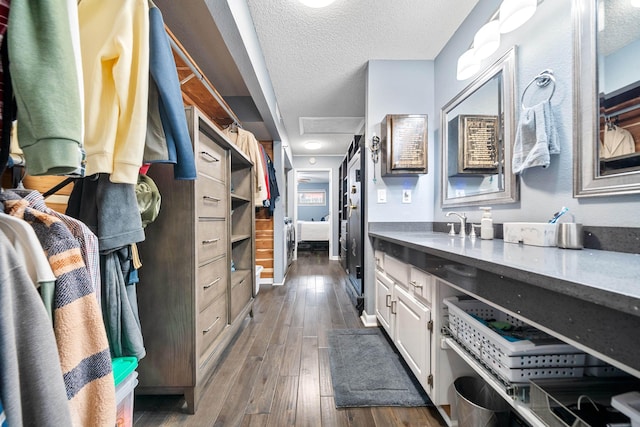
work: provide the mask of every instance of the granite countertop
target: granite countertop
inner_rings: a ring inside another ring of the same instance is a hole
[[[499,239],[487,240],[465,238],[450,236],[446,233],[414,231],[369,230],[369,236],[376,238],[483,270],[515,280],[541,287],[637,316],[640,316],[640,254],[633,254],[589,249],[575,250],[552,247],[541,247],[503,242]]]

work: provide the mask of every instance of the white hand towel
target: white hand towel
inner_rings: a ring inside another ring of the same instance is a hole
[[[522,173],[526,169],[538,166],[545,168],[550,165],[550,154],[558,154],[560,150],[557,133],[550,105],[547,100],[530,108],[524,108],[521,114],[516,133],[512,163],[513,173],[517,175]]]

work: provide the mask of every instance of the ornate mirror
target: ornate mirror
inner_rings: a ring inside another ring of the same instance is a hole
[[[575,81],[574,178],[574,197],[616,195],[640,193],[640,4],[631,0],[575,0],[573,5],[575,24]]]
[[[505,203],[513,202],[518,199],[517,177],[513,175],[511,168],[512,147],[515,133],[514,114],[516,107],[514,99],[515,71],[515,46],[481,74],[467,87],[444,107],[441,112],[442,156],[441,191],[442,207]]]

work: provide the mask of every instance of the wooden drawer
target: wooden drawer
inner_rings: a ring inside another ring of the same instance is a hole
[[[201,312],[206,308],[216,299],[222,295],[226,295],[227,286],[228,284],[229,266],[227,262],[227,257],[224,256],[216,260],[208,263],[198,268],[197,294],[199,310]]]
[[[226,150],[219,146],[200,130],[199,135],[199,145],[195,153],[196,165],[198,172],[226,183],[227,170]]]
[[[230,320],[233,321],[239,313],[240,313],[252,296],[253,290],[253,279],[248,270],[232,272],[231,304]]]
[[[205,220],[201,220],[197,222],[196,242],[198,265],[200,265],[227,252],[227,223],[223,220],[215,220],[209,221]]]
[[[196,215],[199,217],[209,217],[226,218],[226,214],[228,210],[228,199],[226,185],[222,182],[200,176],[195,184],[196,208]]]
[[[207,355],[209,352],[209,348],[227,324],[227,313],[226,298],[221,296],[205,309],[198,317],[197,328],[196,332],[199,351],[200,352],[199,356]]]
[[[435,277],[411,265],[410,274],[409,287],[415,297],[428,305],[431,305],[432,297],[432,293]]]
[[[408,289],[409,277],[409,265],[395,258],[385,254],[384,261],[384,272],[389,276],[394,279],[397,283]]]

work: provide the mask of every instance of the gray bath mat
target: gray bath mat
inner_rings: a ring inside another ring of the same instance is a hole
[[[397,406],[401,407],[432,406],[430,400],[413,375],[403,363],[386,338],[378,328],[350,329],[333,330],[329,332],[329,344],[330,366],[336,407],[352,407]]]

